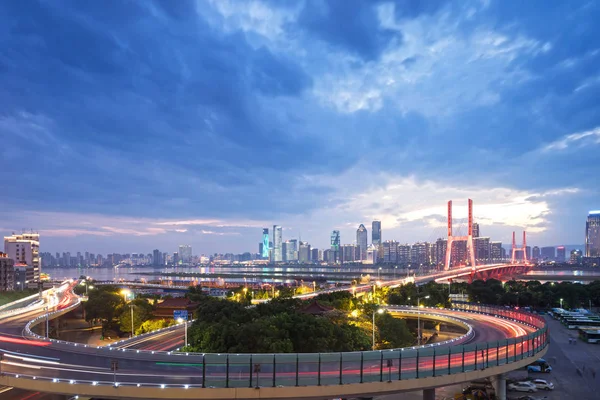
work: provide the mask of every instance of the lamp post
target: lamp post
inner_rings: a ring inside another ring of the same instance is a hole
[[[420,310],[421,306],[420,305],[420,301],[421,297],[418,297],[418,303],[417,301],[418,311],[418,343],[419,347],[421,344],[421,340],[422,336],[420,320],[420,315],[421,311]],[[430,296],[428,295],[424,297],[424,299],[428,299]]]
[[[562,310],[563,304],[563,298],[560,298],[560,307]]]
[[[316,292],[316,281],[313,281],[313,292]]]
[[[396,280],[396,278],[397,270],[398,266],[395,266],[394,269],[394,280]]]
[[[376,313],[381,314],[383,314],[384,310],[380,308],[378,309],[373,311],[372,319],[373,317],[372,326],[372,350],[375,350],[375,317]]]
[[[188,344],[187,327],[187,320],[182,319],[184,318],[179,318],[178,321],[180,323],[184,322],[184,342],[186,348]]]
[[[49,339],[49,306],[47,306],[45,307],[46,315],[46,338]]]
[[[383,267],[379,267],[378,270],[378,280],[380,280],[380,275],[382,268]]]
[[[130,337],[133,337],[134,335],[134,318],[133,303],[130,303],[131,317],[131,333]]]

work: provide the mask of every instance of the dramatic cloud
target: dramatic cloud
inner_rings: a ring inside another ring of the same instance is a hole
[[[528,229],[533,244],[583,243],[582,224],[589,209],[598,209],[600,165],[597,161],[600,136],[599,4],[566,2],[543,6],[534,2],[472,0],[463,2],[347,1],[208,0],[97,2],[8,1],[0,5],[0,86],[0,222],[3,234],[30,228],[41,231],[43,251],[174,251],[179,243],[190,243],[198,253],[256,251],[263,227],[282,224],[286,238],[300,237],[319,247],[327,246],[330,230],[340,228],[344,242],[352,242],[358,224],[383,219],[384,238],[404,241],[431,240],[443,235],[446,200],[453,199],[458,217],[464,211],[467,197],[475,200],[475,212],[485,234],[507,242],[513,229]]]

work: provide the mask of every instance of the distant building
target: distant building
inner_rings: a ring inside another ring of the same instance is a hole
[[[564,246],[558,246],[556,249],[557,254],[556,257],[556,261],[560,263],[564,263],[566,260],[566,251]]]
[[[491,260],[489,260],[493,263],[496,263],[503,262],[505,257],[504,256],[505,249],[502,246],[502,242],[497,241],[493,241],[491,242],[490,243],[490,256]]]
[[[180,245],[178,249],[179,260],[184,264],[188,264],[192,262],[192,247],[189,245]]]
[[[292,239],[286,241],[282,243],[282,247],[283,261],[287,262],[291,262],[298,261],[298,239]]]
[[[366,259],[366,255],[368,242],[368,234],[367,230],[363,224],[360,224],[357,230],[356,237],[356,242],[359,249],[360,258],[358,259],[362,260]]]
[[[153,249],[153,255],[152,259],[153,265],[158,266],[163,264],[162,258],[162,254],[159,249],[155,249],[154,251]]]
[[[397,254],[398,250],[398,244],[396,241],[392,240],[387,240],[383,242],[383,262],[386,263],[394,263],[398,262]]]
[[[410,247],[410,262],[417,264],[427,264],[428,262],[427,255],[428,243],[415,243]],[[402,255],[400,252],[400,248],[403,246],[399,246],[399,256],[402,257]]]
[[[581,264],[582,262],[583,253],[581,250],[577,249],[576,250],[572,250],[570,253],[570,258],[569,262],[572,264]]]
[[[586,257],[600,257],[600,210],[596,211],[590,211],[587,218],[586,225],[586,231],[585,254]]]
[[[261,246],[259,248],[259,252],[260,256],[264,259],[267,259],[269,256],[269,229],[267,228],[263,228],[263,233]]]
[[[360,259],[360,247],[356,245],[352,244],[342,245],[340,254],[342,263],[350,263],[362,260]]]
[[[365,264],[377,264],[378,260],[379,248],[373,244],[367,248],[367,259],[362,262]]]
[[[326,260],[330,263],[336,263],[340,262],[340,247],[341,243],[340,232],[339,230],[333,230],[331,234],[330,241],[331,249],[331,253],[329,256],[330,259]]]
[[[372,221],[372,245],[378,248],[381,246],[382,242],[381,221],[380,221],[374,220],[376,221]]]
[[[273,247],[272,262],[283,262],[283,250],[282,246],[283,242],[282,237],[282,227],[278,225],[273,225]]]
[[[408,244],[398,244],[396,248],[396,256],[395,261],[391,261],[389,262],[407,263],[411,262],[411,246]],[[393,255],[390,252],[390,260],[394,259]]]
[[[41,269],[41,261],[39,255],[39,247],[40,241],[39,234],[35,233],[26,233],[18,235],[14,234],[11,236],[4,237],[4,252],[14,261],[14,265],[24,265],[28,267],[26,279],[29,287],[32,288],[37,288],[37,283],[40,279]]]
[[[542,260],[547,261],[554,261],[556,258],[556,250],[554,246],[545,246],[547,247],[542,247],[540,250],[540,256]]]
[[[322,261],[322,256],[320,250],[317,248],[312,248],[311,251],[311,261],[316,262]]]
[[[312,256],[310,243],[309,245],[308,242],[300,242],[300,244],[298,254],[298,259],[300,263],[307,263],[311,262]]]
[[[15,275],[14,268],[14,262],[6,253],[0,252],[0,291],[10,291],[14,289],[14,279]]]
[[[438,238],[436,242],[435,253],[435,263],[438,265],[444,265],[445,261],[447,245],[447,239]]]
[[[476,262],[480,265],[483,265],[491,263],[491,243],[489,237],[478,237],[480,236],[474,238],[474,245]]]
[[[480,236],[480,232],[479,225],[478,223],[473,223],[472,228],[472,234],[473,238],[477,238]]]
[[[532,249],[532,258],[536,260],[539,260],[541,257],[541,251],[539,247],[538,246],[534,246]]]

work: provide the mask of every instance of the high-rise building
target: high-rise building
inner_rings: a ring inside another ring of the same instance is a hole
[[[586,228],[585,257],[600,257],[600,210],[595,211],[590,211],[587,218],[586,224]]]
[[[331,263],[336,263],[340,262],[340,247],[341,243],[340,232],[339,230],[333,230],[331,234],[330,240],[331,252],[329,255],[329,259],[327,261]]]
[[[379,248],[373,244],[368,247],[367,252],[367,259],[362,262],[365,264],[377,264],[378,262],[378,258]]]
[[[560,263],[564,263],[566,260],[566,250],[564,246],[558,246],[556,249],[557,254],[556,257],[556,261]]]
[[[343,263],[349,263],[357,261],[360,261],[360,247],[356,245],[352,244],[346,244],[348,245],[343,245],[341,248],[340,258]]]
[[[283,261],[288,262],[298,261],[298,240],[296,239],[286,240],[282,245],[282,249]]]
[[[473,223],[472,226],[472,234],[473,238],[478,238],[480,235],[480,228],[478,223]]]
[[[476,262],[480,265],[490,264],[492,256],[491,255],[491,243],[489,237],[475,237],[474,240],[474,246]]]
[[[545,246],[547,247],[542,247],[540,250],[540,256],[542,260],[550,261],[554,261],[556,258],[556,250],[554,246]]]
[[[539,247],[538,246],[534,246],[532,249],[532,258],[536,260],[539,260],[541,256],[541,252]]]
[[[583,253],[581,250],[577,249],[576,250],[572,250],[570,253],[570,261],[568,261],[572,264],[580,264],[582,261]]]
[[[14,262],[6,253],[0,252],[0,291],[10,291],[14,289],[14,279],[15,275],[14,268]]]
[[[398,262],[398,242],[391,240],[387,240],[383,242],[383,263],[394,263]]]
[[[302,242],[301,240],[298,253],[298,259],[300,263],[306,263],[310,262],[312,258],[311,247],[307,242]]]
[[[14,265],[26,265],[26,277],[29,287],[35,288],[37,287],[37,283],[40,279],[41,268],[39,254],[39,234],[35,233],[25,233],[18,235],[14,234],[11,236],[4,237],[4,252],[14,261]]]
[[[162,259],[162,254],[159,249],[155,249],[154,251],[153,249],[153,256],[152,261],[153,259],[153,265],[157,266],[163,264]]]
[[[189,245],[180,245],[178,249],[179,261],[180,259],[182,263],[187,264],[191,263],[192,261],[192,247]]]
[[[273,247],[272,262],[283,262],[282,242],[283,244],[282,235],[282,227],[278,225],[273,225]]]
[[[317,248],[312,248],[311,251],[311,261],[313,262],[317,262],[322,261],[322,256],[320,256],[320,250]]]
[[[436,241],[435,256],[435,263],[438,265],[444,265],[445,261],[446,252],[447,244],[447,239],[438,238]]]
[[[428,262],[427,257],[427,253],[428,243],[422,243],[418,242],[409,247],[410,249],[410,262],[417,264],[425,264]],[[400,248],[403,246],[398,246],[399,252],[399,257],[402,257],[402,254],[400,252]]]
[[[376,221],[372,221],[372,245],[378,248],[381,246],[382,235],[381,234],[381,221],[380,221],[374,220]]]
[[[490,256],[491,260],[489,260],[493,263],[498,263],[503,261],[504,259],[504,254],[503,256],[504,249],[502,246],[502,242],[497,241],[493,241],[491,242],[490,243]]]
[[[407,244],[398,244],[396,247],[396,257],[395,261],[389,261],[391,262],[406,263],[410,263],[411,261],[411,245]],[[391,252],[390,253],[390,260],[393,260],[394,258]]]
[[[360,256],[360,260],[365,260],[366,258],[367,247],[368,241],[368,234],[367,230],[363,224],[360,224],[356,234],[356,242],[359,249]]]
[[[269,256],[269,229],[267,228],[263,228],[262,245],[259,252],[260,256],[264,259],[267,259]]]

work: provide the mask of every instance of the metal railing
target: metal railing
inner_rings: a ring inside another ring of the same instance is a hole
[[[56,344],[70,345],[67,351],[89,353],[103,357],[129,360],[148,359],[155,361],[154,371],[158,368],[165,372],[164,383],[158,383],[154,380],[146,382],[135,376],[115,376],[115,382],[94,382],[93,385],[111,385],[132,386],[195,387],[210,388],[276,387],[338,385],[426,378],[475,371],[517,362],[527,358],[534,359],[538,353],[544,350],[548,343],[546,322],[539,316],[514,310],[475,304],[454,304],[455,310],[492,315],[496,317],[519,322],[535,328],[535,332],[518,337],[489,342],[450,346],[437,346],[358,352],[307,354],[209,354],[165,352],[150,353],[131,350],[109,348],[110,354],[94,346],[78,345],[75,351],[72,343],[52,341]],[[65,381],[63,376],[51,378],[54,382]],[[82,381],[72,383],[87,384]],[[42,376],[35,379],[47,379]]]

